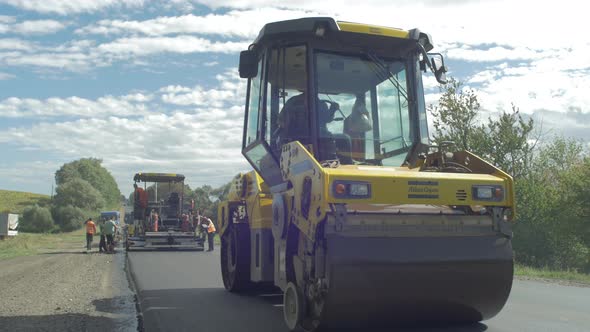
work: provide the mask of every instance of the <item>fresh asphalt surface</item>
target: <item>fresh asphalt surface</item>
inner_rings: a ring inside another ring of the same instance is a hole
[[[130,268],[139,296],[145,331],[183,331],[228,332],[250,331],[257,332],[280,332],[287,331],[282,319],[282,296],[278,294],[236,295],[225,291],[221,279],[218,246],[214,252],[168,251],[154,251],[132,252],[128,253]],[[461,332],[554,331],[590,331],[590,288],[567,286],[550,283],[515,280],[508,303],[500,314],[494,318],[472,326],[391,329],[387,331],[438,332],[457,331]]]

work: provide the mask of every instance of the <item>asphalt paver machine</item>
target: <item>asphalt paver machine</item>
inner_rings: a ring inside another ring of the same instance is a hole
[[[204,242],[202,238],[197,236],[193,230],[182,229],[182,219],[184,195],[184,184],[185,176],[181,174],[163,173],[137,173],[134,177],[134,200],[133,223],[128,229],[126,243],[127,250],[138,249],[156,249],[167,248],[204,250]],[[158,192],[165,192],[164,197],[158,197]]]

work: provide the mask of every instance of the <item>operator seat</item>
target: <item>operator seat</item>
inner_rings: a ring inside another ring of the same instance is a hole
[[[168,211],[168,216],[172,217],[173,215],[174,217],[178,216],[178,209],[180,202],[179,194],[177,192],[173,192],[169,194],[168,203],[169,206]]]
[[[309,129],[308,112],[305,93],[300,94],[292,97],[285,102],[285,104],[278,117],[279,131],[277,139],[278,150],[285,144],[294,141],[300,141],[302,145],[310,144]]]
[[[311,144],[309,113],[307,106],[307,98],[305,92],[292,97],[285,103],[282,111],[279,114],[279,132],[277,140],[277,153],[282,145],[294,141],[299,141],[302,145]],[[341,164],[352,164],[350,136],[343,134],[333,134],[327,130],[327,123],[333,121],[335,109],[331,110],[326,103],[316,97],[317,107],[319,114],[318,119],[320,127],[320,144],[318,151],[320,160],[330,160],[339,159]]]
[[[341,107],[333,101],[329,107],[328,102],[317,99],[318,120],[320,128],[320,140],[319,155],[320,161],[327,160],[333,160],[338,159],[341,164],[354,164],[351,155],[351,139],[346,133],[333,133],[328,130],[327,125],[334,120],[335,112]]]

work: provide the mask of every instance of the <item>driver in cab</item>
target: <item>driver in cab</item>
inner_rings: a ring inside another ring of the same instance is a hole
[[[334,120],[335,111],[341,110],[339,104],[335,102],[326,100],[321,100],[316,95],[317,115],[319,126],[320,145],[319,149],[320,153],[320,160],[325,160],[338,159],[341,164],[354,164],[351,155],[352,149],[351,134],[361,134],[371,129],[370,121],[366,109],[362,110],[364,105],[364,94],[358,94],[350,116],[346,117],[345,122],[345,133],[332,133],[328,130],[327,125]],[[305,145],[311,143],[310,138],[310,129],[308,100],[306,92],[302,91],[299,95],[294,96],[287,100],[283,108],[279,114],[278,123],[280,130],[280,134],[278,138],[278,146],[297,140]],[[355,143],[359,145],[360,141]]]

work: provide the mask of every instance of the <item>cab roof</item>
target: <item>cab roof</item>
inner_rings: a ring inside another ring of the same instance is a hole
[[[388,38],[400,40],[413,40],[421,42],[426,51],[430,51],[433,47],[430,41],[430,35],[421,32],[417,29],[405,30],[396,28],[341,21],[337,21],[330,17],[310,17],[269,23],[264,25],[254,43],[255,44],[263,44],[274,40],[285,39],[294,36],[322,37],[331,33],[345,33],[357,35],[357,36],[364,35],[368,38],[375,37]]]
[[[181,182],[185,180],[185,176],[181,174],[171,173],[136,173],[133,179],[136,182],[142,181],[145,182]]]

